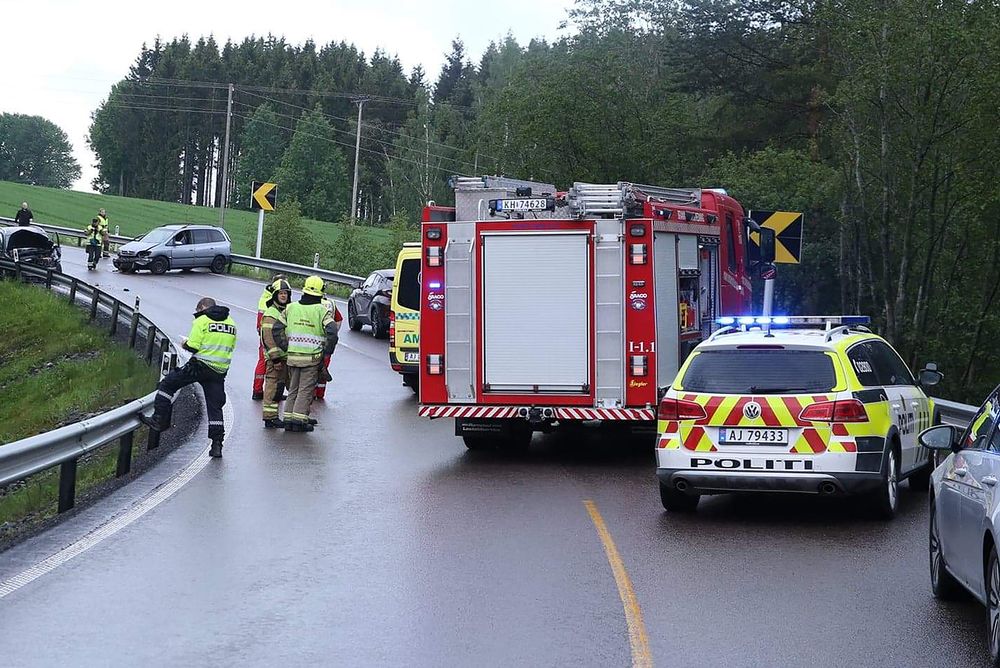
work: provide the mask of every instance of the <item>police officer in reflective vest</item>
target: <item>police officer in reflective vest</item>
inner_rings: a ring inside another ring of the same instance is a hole
[[[139,419],[153,430],[164,431],[171,426],[172,403],[178,391],[182,388],[197,382],[201,385],[204,393],[208,418],[208,435],[211,440],[210,457],[222,457],[222,447],[225,434],[222,409],[226,402],[225,380],[236,344],[236,326],[226,307],[218,306],[214,300],[206,297],[198,302],[190,335],[183,341],[183,348],[193,354],[188,363],[165,376],[159,383],[154,404],[154,413],[150,419],[140,414]]]
[[[88,260],[88,269],[96,269],[101,256],[101,233],[98,219],[94,218],[89,226],[85,230]]]
[[[286,431],[300,432],[314,430],[309,417],[310,408],[314,398],[314,390],[325,354],[333,352],[337,343],[338,335],[332,314],[322,302],[324,284],[319,276],[310,276],[305,282],[302,296],[299,302],[290,303],[285,314],[287,324],[288,350],[287,360],[289,379],[284,421]]]
[[[266,361],[264,351],[264,347],[260,345],[257,364],[255,369],[252,392],[252,400],[257,401],[264,399],[264,383],[266,368]],[[258,333],[260,332],[262,318],[264,313],[268,307],[268,303],[272,296],[272,289],[275,282],[286,280],[285,274],[276,274],[272,279],[272,283],[266,285],[259,299],[257,307],[257,320],[256,324]]]
[[[291,287],[286,280],[276,280],[271,287],[271,297],[266,303],[266,309],[263,314],[260,325],[260,338],[266,359],[266,365],[263,389],[263,403],[262,412],[264,427],[269,429],[285,427],[279,416],[279,406],[280,396],[287,384],[287,354],[288,344],[285,311],[291,299]]]

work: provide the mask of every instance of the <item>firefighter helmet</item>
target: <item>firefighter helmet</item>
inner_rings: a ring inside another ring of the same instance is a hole
[[[321,277],[315,276],[311,276],[306,279],[304,285],[303,292],[308,295],[321,297],[324,293],[324,283]]]

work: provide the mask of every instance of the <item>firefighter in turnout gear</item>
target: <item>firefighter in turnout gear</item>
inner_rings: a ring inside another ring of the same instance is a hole
[[[266,366],[263,389],[264,400],[262,413],[265,429],[283,428],[284,424],[279,415],[279,402],[287,382],[287,357],[288,341],[287,337],[285,311],[291,299],[291,287],[286,280],[276,280],[271,287],[271,298],[267,301],[260,327],[260,341],[265,352]]]
[[[91,222],[85,229],[87,254],[88,258],[88,269],[96,269],[101,256],[101,233],[98,219],[94,218]]]
[[[192,353],[191,359],[184,365],[164,377],[158,385],[152,418],[148,418],[140,414],[139,419],[154,431],[164,431],[171,426],[172,403],[179,390],[194,383],[200,383],[204,393],[208,418],[208,435],[211,440],[210,457],[221,458],[223,441],[225,434],[222,409],[226,402],[225,378],[229,369],[236,343],[236,326],[226,307],[218,306],[214,300],[206,297],[198,302],[190,335],[183,341],[183,348]]]
[[[314,422],[310,420],[309,414],[314,395],[315,387],[325,354],[332,354],[338,341],[337,329],[332,314],[322,302],[324,285],[321,277],[311,276],[304,283],[303,295],[299,302],[290,303],[285,312],[287,325],[289,389],[285,409],[285,431],[312,431]]]
[[[266,361],[264,351],[264,347],[260,345],[257,364],[255,368],[252,392],[252,400],[257,401],[264,399],[264,381],[266,369]],[[287,280],[285,274],[276,274],[272,279],[272,283],[266,285],[258,301],[257,316],[256,325],[258,333],[260,332],[262,318],[264,313],[268,307],[268,303],[272,296],[272,289],[275,282]]]
[[[325,354],[315,389],[314,395],[316,399],[324,399],[325,397],[327,383],[333,380],[329,372],[329,368],[332,356],[331,354]],[[338,334],[342,324],[343,317],[333,300],[325,296],[322,300],[323,305],[329,310],[333,317]]]

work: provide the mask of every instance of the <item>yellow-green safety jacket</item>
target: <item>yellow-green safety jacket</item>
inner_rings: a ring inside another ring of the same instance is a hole
[[[316,365],[322,361],[325,351],[331,351],[336,344],[337,335],[332,313],[318,300],[313,303],[292,302],[286,307],[285,318],[287,325],[288,349],[287,365],[294,367],[306,367]]]
[[[222,375],[226,374],[230,366],[236,343],[236,324],[229,315],[229,308],[216,306],[207,310],[194,320],[190,334],[185,344],[186,348],[194,353],[194,357]]]

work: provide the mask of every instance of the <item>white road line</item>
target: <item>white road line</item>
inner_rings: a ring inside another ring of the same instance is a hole
[[[207,446],[192,462],[167,482],[151,492],[122,513],[102,524],[88,534],[20,573],[0,583],[0,599],[1,599],[48,573],[93,547],[130,525],[168,499],[204,469],[210,459]],[[234,422],[234,414],[231,406],[227,403],[223,409],[226,432],[232,433]]]

